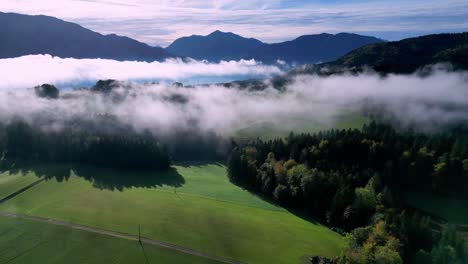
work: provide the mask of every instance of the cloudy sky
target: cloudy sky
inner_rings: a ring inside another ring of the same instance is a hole
[[[215,30],[229,31],[250,37],[254,37],[266,42],[276,42],[291,39],[304,34],[350,32],[372,35],[389,40],[396,40],[407,37],[440,32],[460,32],[468,30],[468,1],[463,0],[344,0],[183,0],[10,0],[0,0],[0,11],[30,14],[44,14],[58,17],[62,19],[78,23],[93,30],[103,33],[114,33],[128,36],[153,45],[166,46],[178,37],[195,34],[204,36]]]

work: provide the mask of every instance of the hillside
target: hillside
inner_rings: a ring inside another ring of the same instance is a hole
[[[429,64],[448,62],[453,64],[455,68],[464,69],[468,69],[468,33],[461,33],[457,34],[444,34],[430,35],[406,39],[400,41],[374,44],[363,47],[351,52],[348,54],[333,62],[325,65],[335,67],[362,67],[367,65],[380,72],[405,73],[409,73]]]
[[[247,38],[231,33],[216,31],[206,36],[193,36],[180,38],[173,42],[166,50],[171,53],[181,56],[187,56],[196,59],[204,59],[212,61],[226,60],[255,59],[267,63],[274,63],[278,60],[282,60],[288,63],[315,63],[329,61],[336,59],[350,51],[368,44],[383,42],[382,40],[372,37],[363,36],[355,34],[343,33],[334,35],[330,34],[322,34],[301,36],[293,40],[280,43],[268,44],[252,38]]]
[[[34,16],[0,12],[0,52],[0,58],[8,58],[34,54],[48,54],[65,58],[69,57],[76,58],[100,58],[120,60],[144,60],[148,61],[161,60],[170,56],[164,49],[157,47],[152,47],[148,45],[129,38],[115,35],[102,35],[82,27],[76,24],[64,21],[53,17],[45,16]]]

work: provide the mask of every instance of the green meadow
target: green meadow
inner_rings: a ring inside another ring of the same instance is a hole
[[[0,263],[38,263],[59,264],[63,263],[76,264],[86,263],[91,264],[100,264],[104,263],[121,264],[133,263],[136,264],[159,263],[192,263],[203,264],[218,263],[208,259],[185,254],[177,251],[149,245],[140,246],[138,242],[101,235],[64,227],[58,226],[26,220],[16,219],[0,216]]]
[[[31,174],[27,175],[17,174],[11,174],[8,172],[4,172],[0,174],[0,199],[20,189],[25,187],[34,182],[38,180],[38,178]]]
[[[171,171],[157,175],[142,174],[89,167],[33,168],[15,173],[27,175],[18,177],[32,177],[30,170],[48,179],[0,205],[0,211],[13,212],[65,221],[104,229],[132,234],[136,234],[140,224],[143,237],[171,243],[203,252],[212,255],[249,263],[300,263],[309,255],[337,256],[344,242],[341,236],[316,222],[304,219],[242,189],[228,182],[225,168],[222,164],[178,165]],[[0,178],[13,176],[3,173]]]
[[[248,139],[260,137],[265,140],[283,137],[287,137],[291,131],[299,133],[314,133],[330,129],[361,129],[364,124],[368,123],[368,118],[360,114],[344,111],[338,115],[331,117],[330,120],[318,120],[315,116],[308,119],[300,118],[290,118],[279,123],[265,122],[256,122],[237,130],[232,137],[243,139]]]

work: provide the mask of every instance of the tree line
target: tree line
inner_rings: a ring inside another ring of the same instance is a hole
[[[78,163],[83,163],[102,166],[130,169],[153,169],[160,170],[169,168],[171,164],[171,159],[166,149],[159,141],[149,134],[143,134],[129,133],[125,134],[119,133],[108,133],[96,131],[89,131],[70,128],[65,128],[55,131],[45,131],[34,127],[25,122],[19,121],[15,121],[8,124],[2,124],[0,127],[0,148],[2,155],[2,161],[11,163],[20,162],[32,162],[36,161],[43,162]]]
[[[253,192],[260,193],[287,207],[299,210],[305,210],[330,226],[344,234],[349,232],[347,248],[339,259],[344,263],[430,263],[425,261],[428,257],[434,263],[451,263],[442,261],[448,258],[455,260],[461,257],[463,248],[453,229],[448,229],[434,239],[429,218],[406,206],[401,194],[410,191],[423,191],[467,198],[468,188],[468,136],[461,132],[422,134],[410,130],[404,131],[395,129],[389,126],[372,122],[361,129],[335,130],[313,134],[290,135],[285,139],[278,139],[266,141],[256,140],[239,144],[235,143],[228,159],[228,174],[231,181]]]

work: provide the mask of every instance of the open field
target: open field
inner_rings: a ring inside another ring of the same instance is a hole
[[[339,254],[343,241],[339,235],[316,223],[312,223],[265,201],[231,184],[227,179],[225,167],[215,164],[194,166],[178,166],[166,175],[161,175],[160,181],[151,181],[140,175],[93,168],[74,168],[67,179],[62,170],[50,169],[56,173],[62,171],[58,181],[44,168],[36,170],[52,178],[43,182],[1,205],[0,211],[14,212],[54,219],[136,235],[138,224],[141,224],[142,236],[171,243],[214,255],[249,263],[289,263],[300,262],[306,255],[317,255],[332,256]],[[137,180],[116,182],[126,176]],[[104,180],[93,180],[92,175],[102,175]]]
[[[333,118],[334,122],[316,120],[312,116],[312,119],[307,119],[291,118],[286,121],[277,124],[269,122],[260,122],[254,123],[235,132],[233,137],[237,138],[246,139],[255,138],[259,137],[266,140],[282,137],[287,137],[292,130],[295,133],[314,133],[330,129],[347,129],[352,128],[361,129],[363,125],[367,123],[368,119],[361,114],[346,112]]]
[[[176,251],[159,247],[144,244],[143,249],[138,242],[115,238],[74,229],[20,219],[16,219],[0,216],[0,263],[41,263],[40,260],[44,260],[43,263],[53,264],[68,263],[87,263],[91,264],[114,263],[112,264],[127,263],[143,264],[152,263],[219,263],[205,258],[193,256]]]
[[[0,199],[26,186],[38,180],[38,178],[33,174],[19,175],[21,174],[11,174],[7,172],[5,172],[0,174]]]

